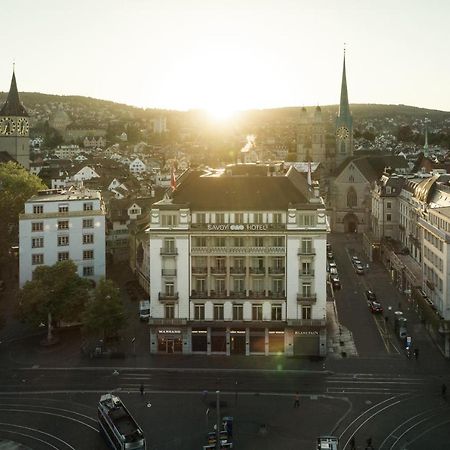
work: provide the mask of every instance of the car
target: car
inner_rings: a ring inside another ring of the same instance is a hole
[[[336,267],[332,267],[331,269],[330,267],[330,276],[334,275],[338,275],[338,272]]]
[[[360,275],[364,274],[364,267],[360,264],[355,264],[355,272]]]
[[[341,289],[341,285],[339,277],[336,275],[331,278],[331,282],[334,289]]]
[[[365,294],[368,301],[376,301],[377,299],[376,294],[371,290],[366,290]]]
[[[329,271],[332,268],[337,268],[337,266],[335,262],[333,261],[329,262],[328,265]]]
[[[383,311],[382,305],[378,302],[374,300],[368,300],[367,303],[372,313],[382,313]]]
[[[355,261],[359,260],[360,259],[356,256],[352,256],[351,258],[352,262]]]
[[[362,265],[361,261],[357,258],[356,259],[352,259],[352,262],[354,266],[358,265]]]
[[[334,258],[333,252],[332,251],[328,251],[327,254],[327,259],[329,260],[333,260]]]

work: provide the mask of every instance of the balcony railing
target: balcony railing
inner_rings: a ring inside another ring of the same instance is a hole
[[[250,274],[259,275],[264,275],[266,271],[265,267],[259,267],[253,268],[255,267],[251,267],[249,268],[249,272]]]
[[[325,319],[288,319],[287,321],[287,325],[297,327],[304,326],[323,327],[327,324]]]
[[[274,255],[285,255],[286,249],[285,247],[280,247],[270,246],[258,247],[253,246],[249,247],[191,247],[191,254],[202,255],[208,254],[219,255],[243,255],[247,254],[256,255],[263,255],[267,254]]]
[[[285,267],[269,267],[269,274],[284,274],[285,272]]]
[[[240,299],[246,298],[246,292],[244,291],[230,291],[229,296],[231,298],[242,298]]]
[[[227,273],[227,269],[224,265],[224,267],[211,267],[210,269],[212,274],[225,274]]]
[[[199,291],[193,290],[192,289],[190,298],[193,299],[205,299],[209,298],[208,296],[208,292],[206,291]]]
[[[312,270],[306,271],[300,270],[299,272],[299,276],[306,277],[313,277],[314,275],[314,271]]]
[[[246,272],[246,267],[230,267],[230,274],[245,274]]]
[[[192,267],[192,269],[191,269],[193,274],[206,274],[207,272],[207,267]]]
[[[175,318],[171,319],[161,318],[151,318],[149,319],[149,323],[150,325],[163,326],[179,326],[186,325],[187,323],[187,319]]]
[[[286,294],[284,290],[280,292],[273,292],[269,290],[267,294],[268,299],[269,298],[276,299],[284,299],[286,298]]]
[[[266,298],[266,295],[264,291],[256,292],[249,290],[248,294],[248,298],[257,299],[262,299]]]
[[[161,248],[160,251],[160,255],[178,255],[178,249],[176,248]]]
[[[175,269],[162,269],[161,272],[162,272],[162,276],[176,276],[177,274],[177,270]]]
[[[160,292],[158,295],[158,300],[161,301],[177,301],[179,298],[179,294],[178,292],[174,293],[168,293]]]
[[[298,251],[298,255],[314,255],[316,254],[315,249],[306,247],[307,248],[299,248]]]
[[[298,293],[297,296],[297,301],[300,302],[312,302],[312,303],[316,302],[317,298],[317,295],[315,294]]]

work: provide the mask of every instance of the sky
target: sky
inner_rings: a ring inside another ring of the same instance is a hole
[[[245,109],[336,104],[339,100],[344,42],[346,47],[347,80],[350,103],[403,104],[450,111],[450,1],[444,0],[110,0],[13,0],[2,12],[0,32],[2,55],[0,67],[0,90],[8,91],[14,62],[19,91],[66,95],[83,95],[142,107],[184,110],[198,108],[207,109],[219,115]]]

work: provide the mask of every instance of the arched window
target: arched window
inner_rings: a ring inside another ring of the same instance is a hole
[[[351,175],[349,177],[349,182],[352,183],[354,182],[354,177],[355,176]]]
[[[347,207],[351,207],[349,208],[356,207],[357,205],[357,195],[356,190],[352,187],[350,187],[347,192]]]
[[[340,148],[340,152],[341,154],[345,154],[346,152],[346,145],[344,141],[342,141],[341,144]]]

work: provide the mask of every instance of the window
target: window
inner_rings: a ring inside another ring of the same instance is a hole
[[[83,237],[83,244],[90,244],[94,243],[94,235],[92,234],[84,234]]]
[[[272,305],[271,312],[271,320],[282,320],[282,305]]]
[[[244,247],[244,238],[240,237],[236,237],[235,239],[234,237],[234,247]]]
[[[207,246],[207,242],[206,237],[195,237],[193,238],[194,242],[194,247],[205,247]]]
[[[264,294],[264,280],[260,278],[255,278],[257,279],[253,279],[252,283],[254,292],[260,294]]]
[[[60,246],[68,246],[69,244],[69,236],[58,236],[57,241],[57,245]]]
[[[302,245],[302,253],[304,253],[308,254],[312,253],[312,239],[310,238],[303,238],[301,243]]]
[[[386,208],[389,209],[391,209],[392,205],[391,202],[387,202],[386,204]]]
[[[83,220],[82,224],[83,228],[92,228],[94,227],[94,223],[93,219],[83,219]]]
[[[166,214],[161,216],[162,218],[162,226],[176,226],[177,224],[177,215],[171,214]]]
[[[217,257],[216,260],[215,268],[219,271],[224,271],[225,269],[225,257]]]
[[[302,262],[302,275],[310,275],[312,274],[311,263],[309,262]]]
[[[281,279],[274,279],[273,282],[273,291],[276,293],[282,293],[283,289],[283,280]]]
[[[262,305],[258,304],[252,304],[252,320],[262,320],[263,318],[263,310]]]
[[[94,251],[92,250],[84,250],[83,253],[83,260],[87,260],[94,259]]]
[[[235,213],[235,223],[238,224],[243,224],[244,222],[244,214],[242,213]]]
[[[205,308],[204,304],[194,304],[194,319],[197,320],[204,320],[205,318]]]
[[[242,258],[234,258],[234,268],[236,269],[243,270],[244,268],[244,259]]]
[[[134,209],[130,209],[129,213],[131,214],[129,215],[140,215],[141,211],[141,209],[139,208],[132,208]]]
[[[347,192],[347,207],[351,208],[357,206],[357,194],[355,189],[353,188],[355,187],[350,187]]]
[[[221,213],[216,213],[215,218],[215,223],[221,224],[225,223],[225,214]]]
[[[39,237],[37,238],[32,238],[32,248],[42,248],[44,245],[44,239],[43,237]]]
[[[311,306],[302,306],[301,310],[302,318],[302,319],[309,320],[311,319]]]
[[[166,319],[174,319],[175,317],[175,305],[173,304],[166,304],[164,308],[165,316]]]
[[[175,244],[175,239],[173,238],[165,238],[164,241],[164,251],[165,253],[174,254],[176,253]]]
[[[241,304],[234,304],[232,310],[233,320],[243,320],[243,305]]]
[[[263,214],[261,213],[255,213],[254,216],[254,223],[258,223],[259,224],[263,223]]]
[[[282,236],[277,236],[273,238],[273,246],[276,247],[284,247],[284,237]]]
[[[263,247],[264,245],[264,238],[262,237],[255,237],[254,240],[254,246],[257,247]]]
[[[59,252],[58,255],[58,261],[64,261],[69,260],[69,252]]]
[[[93,209],[93,202],[85,202],[87,203],[83,203],[83,210],[86,211],[92,211]]]
[[[206,291],[206,280],[202,278],[201,279],[197,279],[195,283],[196,288],[197,292],[201,293],[205,293]]]
[[[43,222],[32,222],[31,227],[32,228],[32,232],[36,232],[43,231]]]
[[[213,315],[214,320],[224,320],[224,305],[222,304],[214,304],[213,307]]]
[[[225,294],[225,279],[217,279],[215,285],[217,293],[223,294],[224,292]]]
[[[314,226],[315,224],[315,216],[313,215],[308,215],[302,214],[300,215],[299,216],[299,225],[302,226]]]
[[[32,265],[43,264],[44,262],[44,255],[42,254],[33,254],[32,257]]]
[[[218,247],[225,247],[226,245],[226,238],[224,237],[216,237],[215,240],[215,246]]]
[[[60,230],[65,230],[69,229],[69,222],[68,220],[64,220],[62,221],[58,221],[57,226],[59,231]]]
[[[392,221],[391,220],[392,215],[389,213],[387,214],[386,215],[386,221],[388,222]]]
[[[284,258],[280,257],[275,257],[273,260],[273,268],[276,269],[284,269]]]
[[[280,213],[274,213],[273,216],[273,223],[276,224],[280,224],[284,223],[282,221],[282,214]]]
[[[352,183],[354,182],[354,177],[355,176],[351,175],[349,177],[349,182]]]
[[[61,213],[65,213],[69,212],[69,205],[65,203],[66,204],[58,204],[58,211]]]
[[[307,298],[311,297],[311,284],[309,283],[303,283],[302,286],[302,296]]]
[[[242,293],[245,291],[245,287],[244,280],[243,278],[236,278],[233,283],[234,291],[237,293]]]
[[[200,224],[205,224],[206,222],[206,214],[204,213],[197,213],[196,218],[197,216],[197,223]]]
[[[86,266],[84,267],[83,268],[83,276],[93,276],[94,274],[94,267],[92,266]]]
[[[166,282],[165,285],[165,295],[170,297],[175,295],[175,287],[173,282]]]
[[[43,205],[33,205],[33,214],[42,214],[43,212]]]

